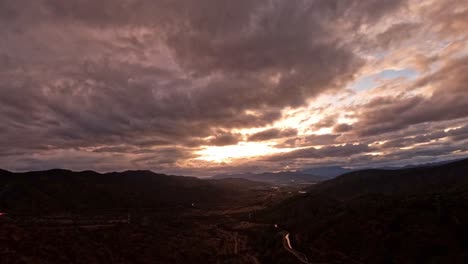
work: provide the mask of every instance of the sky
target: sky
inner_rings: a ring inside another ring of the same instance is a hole
[[[117,171],[131,169],[142,169],[173,174],[202,176],[226,173],[295,170],[318,166],[338,165],[355,168],[412,164],[468,157],[468,2],[461,0],[160,0],[0,0],[0,166],[3,170],[22,171],[62,168],[76,170]]]

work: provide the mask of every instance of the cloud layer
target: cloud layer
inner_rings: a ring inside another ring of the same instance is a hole
[[[0,167],[13,170],[26,170],[64,167],[76,169],[115,170],[141,168],[177,173],[204,175],[217,171],[242,170],[275,170],[306,167],[314,164],[335,163],[363,166],[386,161],[418,161],[425,158],[447,158],[465,154],[466,129],[464,123],[468,117],[468,51],[466,47],[468,23],[468,6],[464,1],[448,0],[441,1],[323,0],[308,1],[204,0],[191,2],[174,0],[74,0],[70,1],[50,0],[0,0],[0,81]],[[198,153],[207,149],[249,143],[278,149],[257,157],[240,158],[209,162]]]

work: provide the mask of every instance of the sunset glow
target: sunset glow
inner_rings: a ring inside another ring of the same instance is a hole
[[[468,263],[468,4],[468,0],[0,0],[0,264],[17,263],[161,264],[392,263]]]
[[[146,1],[80,1],[76,5],[58,1],[34,1],[33,6],[22,0],[4,3],[0,30],[4,38],[0,47],[0,147],[0,163],[8,170],[35,170],[62,167],[73,169],[115,170],[144,169],[191,175],[205,175],[220,170],[225,162],[233,172],[248,170],[279,171],[288,167],[299,169],[318,164],[364,167],[368,165],[405,164],[421,163],[463,157],[468,151],[468,95],[467,91],[468,53],[468,4],[459,0],[349,1],[241,1]]]
[[[220,163],[223,162],[231,162],[236,159],[247,158],[286,152],[293,150],[288,148],[283,149],[275,148],[274,145],[266,143],[250,143],[247,142],[243,143],[239,143],[238,145],[226,146],[220,146],[208,147],[196,153],[201,156],[198,159],[207,161]]]

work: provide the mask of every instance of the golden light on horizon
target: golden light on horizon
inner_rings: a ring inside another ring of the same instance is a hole
[[[222,146],[208,146],[201,150],[195,153],[201,156],[196,159],[212,162],[222,163],[223,162],[230,162],[234,159],[250,158],[254,157],[274,154],[288,152],[294,150],[293,148],[275,148],[273,143],[242,142],[236,145]]]

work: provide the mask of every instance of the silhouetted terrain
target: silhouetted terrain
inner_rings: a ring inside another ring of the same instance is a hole
[[[8,215],[0,217],[0,255],[3,263],[300,263],[306,261],[312,263],[468,263],[468,159],[445,164],[396,170],[367,170],[348,173],[336,178],[313,185],[286,185],[279,187],[266,183],[234,178],[203,180],[197,178],[170,176],[144,171],[130,171],[119,173],[74,172],[63,170],[23,173],[0,172],[1,208]]]
[[[221,181],[207,181],[192,177],[171,176],[145,171],[128,171],[120,173],[112,173],[100,174],[92,171],[76,172],[65,170],[50,170],[46,171],[19,173],[12,173],[5,171],[0,171],[0,208],[10,211],[24,211],[38,213],[42,213],[54,211],[86,210],[103,209],[107,210],[133,208],[155,208],[171,206],[190,206],[194,203],[198,206],[214,205],[234,201],[246,194],[251,194],[252,192],[246,193],[252,186],[265,187],[265,184],[255,183],[247,181],[238,181],[225,184]]]
[[[397,170],[369,170],[353,172],[311,187],[307,194],[294,197],[263,213],[262,217],[268,221],[277,223],[292,233],[297,247],[307,254],[310,261],[323,261],[329,263],[468,263],[468,159],[447,164],[436,166]]]
[[[338,198],[350,198],[365,194],[410,195],[439,192],[464,191],[468,189],[468,160],[463,160],[437,166],[426,166],[407,169],[393,170],[365,170],[349,173],[318,185],[313,188],[314,194],[324,194]]]
[[[270,225],[253,222],[252,214],[295,194],[297,187],[273,188],[270,184],[242,179],[203,180],[192,177],[169,176],[148,171],[131,171],[101,174],[92,171],[76,172],[65,170],[50,170],[46,171],[22,173],[0,172],[0,211],[7,214],[0,216],[0,263],[160,263],[258,263],[260,259],[267,259],[280,256],[285,259],[295,261],[285,252],[281,251],[281,241],[264,232]],[[259,253],[255,248],[264,244],[276,253]],[[272,242],[278,248],[271,248]]]

